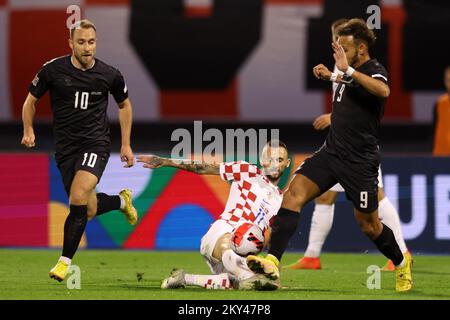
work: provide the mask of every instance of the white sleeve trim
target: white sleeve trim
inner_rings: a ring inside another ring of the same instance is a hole
[[[370,77],[374,78],[378,78],[376,77],[383,78],[386,82],[388,81],[387,77],[383,76],[385,75],[379,74],[374,74]]]

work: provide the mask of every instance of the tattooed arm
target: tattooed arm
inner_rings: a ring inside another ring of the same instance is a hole
[[[164,158],[153,155],[141,155],[137,157],[137,162],[141,162],[144,163],[143,167],[153,169],[164,167],[172,167],[188,171],[199,174],[214,175],[219,175],[219,164],[214,164],[203,162],[196,162],[191,160],[187,160]]]

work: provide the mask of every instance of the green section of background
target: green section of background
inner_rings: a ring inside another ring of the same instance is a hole
[[[143,218],[150,207],[172,178],[176,171],[174,168],[163,168],[153,171],[150,179],[143,192],[133,200],[134,205],[138,212],[139,220]],[[106,230],[115,243],[120,247],[134,229],[135,227],[128,224],[120,211],[114,211],[97,217],[100,223]]]
[[[161,193],[177,171],[175,168],[161,168],[156,170],[153,170],[152,175],[143,192],[133,201],[134,205],[137,210],[139,215],[139,219],[143,218],[145,214],[159,195]],[[135,227],[128,224],[122,214],[118,211],[116,211],[96,217],[117,246],[121,247],[124,242],[132,232]],[[294,165],[292,161],[291,164],[286,170],[281,178],[278,186],[283,189],[288,182],[291,168]]]
[[[286,288],[271,292],[207,290],[200,288],[191,288],[172,290],[160,290],[160,281],[169,274],[171,269],[175,267],[184,268],[190,272],[208,274],[209,270],[199,252],[164,252],[111,250],[107,251],[93,250],[79,250],[73,262],[81,269],[81,290],[68,290],[65,282],[59,283],[48,277],[48,272],[57,260],[60,251],[48,250],[18,250],[0,249],[0,299],[174,299],[178,300],[191,299],[225,299],[229,300],[250,299],[294,299],[298,300],[311,299],[450,299],[450,281],[450,256],[414,256],[415,261],[413,273],[414,287],[412,291],[407,293],[395,293],[395,274],[391,272],[381,272],[381,289],[369,290],[366,285],[369,275],[367,269],[369,265],[381,266],[387,261],[382,255],[362,254],[323,254],[322,259],[323,270],[282,271],[282,285]],[[283,258],[283,262],[287,264],[298,260],[299,254],[288,253]],[[142,280],[138,281],[138,274],[142,275]]]

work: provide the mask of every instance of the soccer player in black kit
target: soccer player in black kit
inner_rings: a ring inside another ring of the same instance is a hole
[[[93,23],[88,20],[82,20],[71,26],[69,44],[73,54],[53,59],[46,63],[36,75],[29,87],[29,93],[23,106],[23,120],[24,132],[21,144],[29,148],[35,147],[35,136],[33,128],[33,120],[35,112],[35,105],[47,90],[50,94],[56,150],[55,159],[62,178],[65,189],[69,197],[70,211],[64,226],[64,240],[62,254],[57,264],[49,273],[50,277],[60,281],[65,278],[70,267],[71,261],[77,249],[89,218],[114,210],[121,210],[130,224],[134,225],[137,221],[137,213],[132,203],[131,190],[125,189],[117,195],[109,195],[95,192],[95,188],[101,178],[110,154],[110,133],[107,115],[108,93],[112,94],[119,107],[119,118],[121,130],[121,161],[126,162],[125,167],[131,167],[134,163],[134,157],[130,144],[132,120],[132,107],[128,97],[128,90],[121,74],[118,70],[95,58],[96,46],[96,29]]]
[[[411,258],[403,255],[390,228],[379,221],[378,214],[378,168],[380,164],[379,137],[380,121],[383,115],[385,102],[390,93],[387,71],[377,60],[370,57],[368,48],[375,42],[375,36],[362,19],[351,19],[337,30],[339,37],[336,42],[331,43],[337,68],[345,74],[343,76],[334,74],[321,64],[313,68],[313,73],[317,78],[329,81],[338,81],[339,85],[333,97],[333,109],[329,133],[323,146],[301,164],[284,194],[282,205],[275,218],[267,257],[249,256],[247,260],[248,266],[255,272],[264,274],[276,282],[279,278],[279,263],[291,237],[295,231],[300,217],[299,211],[310,201],[326,191],[337,183],[342,184],[347,196],[354,206],[354,212],[356,220],[361,229],[384,255],[396,265],[396,291],[409,291],[412,287]]]

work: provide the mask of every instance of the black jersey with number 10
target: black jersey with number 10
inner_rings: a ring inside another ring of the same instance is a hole
[[[37,74],[29,87],[29,92],[39,100],[48,89],[50,96],[53,119],[57,161],[88,148],[99,148],[110,153],[110,132],[107,114],[108,96],[110,92],[117,103],[123,102],[128,96],[128,91],[120,71],[97,59],[92,68],[85,70],[78,69],[72,64],[70,55],[54,59],[46,63]]]
[[[333,107],[331,119],[331,126],[326,141],[326,150],[331,153],[350,161],[357,162],[363,162],[375,160],[379,162],[380,158],[379,151],[379,136],[380,122],[383,115],[386,99],[378,97],[370,93],[352,78],[344,75],[343,81],[338,86],[333,97]],[[385,69],[376,59],[372,59],[359,66],[356,70],[380,81],[388,84],[388,77]]]

